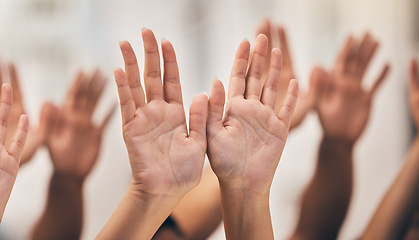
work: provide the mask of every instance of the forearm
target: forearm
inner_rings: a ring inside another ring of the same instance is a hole
[[[256,239],[274,239],[270,213],[269,204],[269,193],[262,193],[240,188],[233,188],[224,183],[220,182],[222,209],[226,238],[227,239],[241,239],[245,240]]]
[[[41,239],[45,240],[50,239],[79,239],[81,233],[83,221],[83,196],[82,192],[83,180],[78,178],[60,173],[54,171],[52,178],[51,178],[46,207],[40,219],[36,225],[32,234],[32,239]]]
[[[335,239],[346,215],[352,192],[352,167],[352,161],[353,143],[342,140],[338,140],[325,136],[322,140],[320,147],[316,169],[313,177],[303,196],[299,219],[296,230],[292,238],[295,239]]]
[[[363,239],[402,239],[405,235],[414,215],[419,199],[419,137],[416,137],[410,149],[404,166],[393,184],[383,199],[370,222],[363,236]]]
[[[186,239],[207,239],[222,221],[222,216],[220,192],[217,176],[213,172],[209,166],[204,172],[200,183],[193,189],[185,195],[173,211],[171,215],[174,220]]]
[[[117,208],[114,212],[110,219],[95,239],[151,239],[152,237],[160,226],[173,210],[176,205],[182,196],[155,195],[146,193],[138,190],[131,184]]]

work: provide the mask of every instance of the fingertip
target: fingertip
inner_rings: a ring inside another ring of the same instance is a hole
[[[114,76],[119,78],[124,76],[125,74],[122,68],[118,67],[113,70],[114,74]]]
[[[261,33],[259,35],[258,33],[257,40],[258,41],[263,41],[261,40],[265,41],[268,41],[268,38],[265,34]]]
[[[19,119],[19,127],[26,132],[28,131],[29,127],[29,118],[26,114],[22,114]]]
[[[271,65],[280,65],[278,66],[282,67],[282,51],[278,48],[273,48],[271,52]]]
[[[119,42],[119,45],[121,50],[125,50],[131,48],[131,44],[127,41],[125,40],[123,40]]]
[[[291,79],[289,83],[289,88],[291,93],[293,93],[296,97],[298,94],[299,84],[297,80],[295,79]]]
[[[8,83],[3,83],[2,86],[2,91],[8,91],[12,89],[11,85]]]

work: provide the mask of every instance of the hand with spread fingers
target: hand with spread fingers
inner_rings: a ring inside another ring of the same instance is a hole
[[[46,142],[54,168],[50,183],[46,207],[32,233],[32,239],[79,239],[82,230],[83,216],[83,190],[84,182],[96,163],[99,155],[103,133],[116,107],[112,107],[100,125],[93,124],[93,114],[105,85],[105,78],[98,70],[93,75],[89,76],[82,73],[78,74],[66,97],[64,104],[60,108],[48,102],[43,106],[42,117],[48,127]]]
[[[324,130],[325,135],[335,138],[354,142],[359,138],[367,123],[370,113],[373,98],[379,87],[386,77],[390,67],[386,64],[377,78],[372,88],[369,90],[364,89],[362,85],[366,71],[378,46],[378,42],[368,33],[360,40],[349,37],[343,49],[338,56],[336,63],[332,71],[328,77],[327,85],[317,106],[319,117]]]
[[[121,108],[123,134],[132,170],[132,181],[125,196],[109,221],[97,238],[150,239],[159,227],[172,211],[183,195],[197,185],[201,177],[206,149],[207,96],[203,94],[197,95],[190,106],[189,131],[187,127],[183,104],[179,73],[176,57],[173,47],[169,41],[163,40],[161,44],[163,59],[164,74],[162,83],[158,45],[153,32],[148,29],[143,29],[142,33],[145,56],[144,79],[144,91],[140,79],[140,75],[136,57],[130,44],[124,40],[120,45],[125,64],[125,72],[119,68],[115,70],[115,78],[118,89]]]
[[[3,84],[1,89],[0,118],[0,223],[6,206],[6,205],[9,198],[18,172],[21,156],[25,143],[29,126],[28,118],[26,115],[22,114],[18,120],[17,127],[14,132],[14,135],[9,146],[7,148],[5,145],[6,138],[9,130],[8,122],[10,117],[13,99],[12,95],[13,95],[11,86],[8,84]]]
[[[44,107],[46,113],[45,116],[50,127],[48,131],[47,146],[56,172],[82,179],[84,179],[91,171],[97,160],[100,150],[103,133],[114,111],[114,107],[111,108],[100,125],[96,125],[93,121],[93,115],[98,102],[104,88],[106,82],[104,77],[97,69],[92,76],[87,75],[81,72],[77,74],[76,78],[67,95],[64,103],[60,108],[50,103],[46,103]]]
[[[284,27],[275,25],[269,20],[264,20],[257,29],[257,34],[265,34],[268,38],[268,54],[265,61],[265,65],[262,74],[262,81],[265,82],[268,75],[270,60],[270,53],[273,48],[280,48],[282,52],[283,65],[282,65],[280,81],[277,90],[277,95],[275,108],[275,112],[278,112],[285,98],[290,80],[296,78],[294,70],[292,57],[290,51],[287,35]],[[301,89],[300,90],[296,107],[293,116],[292,116],[290,128],[292,129],[300,125],[308,113],[313,110],[318,100],[322,93],[323,85],[322,81],[315,82],[310,79],[308,90],[305,91]]]
[[[8,132],[8,136],[9,136],[6,140],[6,146],[9,146],[12,140],[11,135],[12,137],[18,128],[18,123],[21,115],[25,113],[25,109],[21,91],[20,87],[18,74],[16,68],[15,64],[7,64],[7,66],[0,65],[0,84],[4,81],[10,82],[13,90],[13,105],[11,111],[9,122]],[[44,118],[43,120],[43,114],[41,114],[40,122],[38,127],[30,126],[25,147],[22,154],[20,163],[21,165],[28,162],[33,156],[37,150],[45,141],[47,128],[46,123]]]
[[[291,80],[283,103],[277,115],[274,111],[277,89],[281,73],[281,51],[276,48],[272,50],[269,72],[264,85],[261,77],[267,53],[268,43],[267,37],[262,34],[257,37],[252,60],[248,72],[247,69],[250,52],[250,45],[248,41],[242,41],[237,51],[231,75],[225,112],[223,117],[225,100],[223,84],[218,80],[214,80],[209,102],[207,127],[208,143],[208,156],[212,169],[219,179],[222,199],[223,214],[227,239],[268,239],[273,237],[269,208],[269,197],[270,187],[286,141],[292,115],[297,100],[298,86],[296,80]]]

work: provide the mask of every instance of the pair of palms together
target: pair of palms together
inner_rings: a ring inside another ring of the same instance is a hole
[[[135,55],[128,42],[121,42],[121,49],[125,62],[125,72],[121,69],[115,69],[115,78],[117,82],[123,121],[123,134],[129,154],[133,175],[133,183],[142,191],[154,194],[184,194],[199,182],[206,152],[208,153],[211,165],[219,180],[231,184],[241,183],[240,188],[250,188],[257,191],[268,190],[287,137],[291,116],[296,103],[298,85],[295,80],[291,82],[286,100],[278,114],[274,112],[277,85],[281,70],[281,54],[279,49],[274,50],[266,83],[261,87],[261,73],[267,53],[267,37],[262,35],[257,38],[253,58],[249,68],[247,69],[251,46],[247,40],[241,43],[237,52],[232,72],[225,115],[223,114],[225,101],[224,87],[219,80],[214,80],[212,92],[208,100],[206,95],[200,94],[195,97],[190,107],[189,132],[187,128],[175,52],[170,42],[165,39],[162,43],[162,50],[164,65],[163,85],[160,74],[160,60],[157,43],[151,30],[145,28],[142,33],[144,42],[145,54],[144,86],[146,94],[144,94],[140,79]],[[248,185],[243,185],[241,180],[252,178]]]

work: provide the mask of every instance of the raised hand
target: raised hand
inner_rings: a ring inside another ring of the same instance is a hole
[[[9,146],[12,140],[12,137],[18,128],[18,123],[21,115],[25,113],[25,109],[22,95],[20,87],[18,74],[15,65],[10,63],[6,66],[0,64],[0,84],[3,83],[3,80],[10,82],[13,90],[13,104],[10,115],[8,131],[8,136],[9,136],[6,140],[6,146]],[[43,118],[41,113],[41,118],[39,126],[30,126],[26,143],[21,158],[20,164],[24,164],[30,160],[40,146],[44,143],[46,136],[46,132],[47,128],[46,123]]]
[[[390,67],[386,63],[373,86],[370,90],[365,90],[362,85],[363,79],[370,62],[378,46],[378,42],[368,33],[360,40],[349,37],[344,47],[338,56],[335,66],[330,74],[322,73],[323,78],[327,78],[327,86],[317,106],[320,120],[324,130],[325,135],[339,139],[354,142],[359,138],[367,123],[370,112],[372,100],[379,87],[386,77]]]
[[[198,95],[192,103],[190,110],[190,132],[187,131],[186,120],[184,112],[179,74],[174,49],[169,41],[162,41],[162,50],[164,65],[163,85],[161,81],[160,60],[157,43],[151,30],[145,29],[143,35],[145,54],[145,66],[144,79],[147,101],[146,103],[142,88],[135,55],[128,42],[121,42],[121,50],[123,54],[125,63],[125,75],[121,69],[116,69],[115,74],[120,98],[123,123],[123,133],[130,159],[133,175],[133,184],[145,191],[155,194],[184,194],[198,183],[202,172],[204,158],[206,150],[206,142],[205,127],[207,111],[207,97],[203,94]]]
[[[44,107],[45,111],[45,117],[49,127],[46,141],[53,164],[56,172],[82,179],[86,177],[96,163],[100,149],[103,133],[114,111],[113,106],[100,125],[94,124],[92,118],[97,104],[105,85],[105,79],[98,70],[93,75],[89,76],[80,72],[75,79],[73,84],[68,93],[64,103],[61,107],[57,107],[47,102]]]
[[[315,172],[303,195],[299,220],[291,239],[336,239],[346,215],[351,198],[353,183],[353,151],[355,143],[365,128],[370,113],[372,98],[387,74],[389,66],[385,66],[371,90],[364,90],[362,86],[363,76],[376,49],[379,44],[367,33],[361,41],[349,38],[338,58],[332,73],[328,73],[323,69],[318,67],[314,69],[311,76],[312,82],[324,85],[323,93],[317,103],[317,109],[323,129],[323,136],[319,149]]]
[[[14,132],[14,136],[8,148],[5,147],[5,143],[8,130],[8,122],[12,107],[13,98],[12,87],[8,84],[3,84],[1,91],[0,116],[0,188],[0,223],[2,218],[5,208],[13,187],[19,167],[21,156],[26,139],[29,126],[27,115],[21,115],[18,121],[17,127]]]
[[[105,79],[98,70],[93,75],[89,76],[80,72],[77,76],[67,95],[64,103],[60,108],[50,103],[44,104],[41,116],[47,127],[46,136],[46,142],[54,168],[49,187],[46,207],[32,233],[32,239],[80,239],[83,223],[83,188],[85,180],[97,161],[103,133],[116,107],[111,108],[100,125],[94,124],[92,120],[94,111],[105,85]]]
[[[269,72],[266,82],[262,84],[261,75],[265,61],[268,42],[266,36],[262,34],[257,37],[252,60],[248,72],[247,69],[250,52],[250,45],[248,41],[243,41],[238,48],[232,70],[225,113],[223,118],[224,102],[224,89],[222,83],[218,80],[214,80],[209,103],[207,128],[208,142],[208,154],[212,169],[219,179],[221,189],[224,218],[227,238],[236,239],[264,239],[272,237],[269,208],[269,195],[271,183],[288,135],[291,117],[296,103],[298,91],[298,85],[295,80],[291,80],[288,91],[282,106],[277,115],[274,111],[278,83],[281,73],[281,51],[273,48]],[[248,229],[258,229],[256,232]],[[243,204],[247,205],[244,211]]]
[[[145,95],[140,79],[140,75],[136,57],[132,48],[128,42],[124,41],[120,43],[125,65],[125,72],[119,68],[115,70],[115,79],[117,84],[121,108],[123,134],[132,170],[132,179],[129,189],[108,223],[99,234],[98,238],[150,239],[158,228],[173,210],[176,205],[184,194],[197,185],[201,177],[206,149],[207,95],[201,94],[196,96],[190,108],[189,131],[187,127],[182,98],[178,67],[175,53],[173,47],[169,41],[163,40],[161,44],[164,65],[163,85],[161,74],[158,44],[152,31],[144,28],[142,32],[145,56],[144,81]]]
[[[265,20],[257,29],[257,34],[265,34],[268,38],[268,53],[265,61],[265,65],[262,74],[262,81],[265,82],[268,74],[270,63],[270,53],[273,48],[281,47],[283,63],[280,81],[277,90],[277,96],[275,108],[275,112],[278,112],[285,98],[290,80],[296,77],[293,66],[293,62],[285,29],[281,26],[274,24],[269,20]],[[290,127],[292,129],[298,126],[304,119],[308,112],[309,112],[313,109],[322,93],[323,86],[321,81],[316,82],[311,80],[307,91],[300,90],[296,107],[292,118]]]
[[[418,204],[419,200],[419,136],[416,132],[416,136],[413,140],[405,159],[404,164],[399,173],[383,198],[370,221],[361,239],[365,240],[374,239],[417,239],[418,227],[417,222],[419,214]],[[419,126],[419,81],[417,59],[411,61],[409,72],[410,77],[409,82],[409,98],[410,108],[414,123],[417,129]]]

